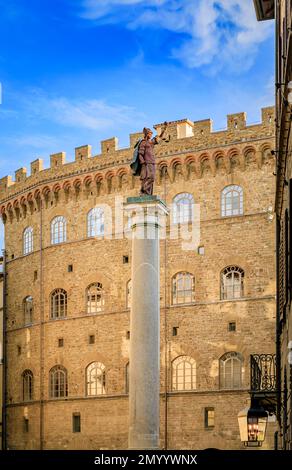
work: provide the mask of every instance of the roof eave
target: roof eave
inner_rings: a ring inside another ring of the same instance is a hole
[[[260,21],[264,21],[272,19],[276,18],[275,17],[274,13],[271,14],[270,12],[268,13],[266,9],[263,5],[263,1],[265,0],[254,0],[254,4],[256,12],[257,20]],[[270,0],[270,9],[271,7],[274,11],[274,0]]]

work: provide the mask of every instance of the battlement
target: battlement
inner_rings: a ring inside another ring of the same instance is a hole
[[[139,139],[143,138],[143,133],[141,132],[137,132],[135,133],[131,133],[130,136],[130,148],[133,148]]]
[[[34,175],[40,172],[41,171],[43,171],[43,160],[41,159],[36,159],[35,161],[31,162],[31,175]]]
[[[80,161],[85,160],[92,157],[91,152],[92,148],[91,145],[85,145],[83,146],[82,146],[75,148],[75,161]]]
[[[64,165],[66,161],[66,153],[64,152],[60,152],[55,154],[50,155],[50,167],[53,168],[57,168],[60,166]]]
[[[0,191],[4,190],[4,191],[8,189],[10,187],[16,183],[12,180],[12,176],[8,175],[0,179]]]
[[[102,155],[105,155],[118,150],[118,139],[115,137],[108,139],[101,142],[101,147]]]
[[[213,124],[211,119],[192,121],[188,119],[183,119],[169,122],[159,153],[160,156],[191,149],[195,152],[203,148],[212,147],[242,142],[254,139],[274,136],[274,127],[275,111],[274,107],[267,107],[262,109],[262,123],[247,125],[247,117],[245,112],[227,115],[227,128],[219,131],[213,131]],[[143,136],[142,132],[136,132],[129,135],[130,147],[123,149],[119,149],[117,136],[101,141],[101,153],[93,157],[91,145],[85,145],[75,148],[75,161],[66,163],[66,155],[64,151],[50,155],[50,168],[43,169],[43,159],[36,159],[30,165],[31,173],[28,177],[26,168],[20,168],[15,173],[15,182],[10,175],[0,179],[0,200],[4,200],[33,183],[36,184],[36,179],[40,182],[56,175],[71,174],[87,167],[101,169],[131,161],[134,144]],[[158,135],[161,133],[163,123],[153,125]]]
[[[25,180],[27,176],[27,169],[23,167],[15,171],[15,182],[19,183]]]
[[[228,115],[227,118],[227,129],[230,131],[235,131],[244,129],[246,126],[246,113],[242,112],[243,113],[239,113]]]

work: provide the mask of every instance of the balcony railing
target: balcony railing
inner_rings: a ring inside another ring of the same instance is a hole
[[[251,392],[276,392],[276,354],[255,354],[250,357],[251,363],[250,361],[251,381],[250,380],[251,387]]]

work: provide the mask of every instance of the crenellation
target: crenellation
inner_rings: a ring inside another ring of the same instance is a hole
[[[246,126],[247,117],[245,112],[243,112],[239,113],[231,114],[227,115],[227,129],[232,132],[233,132],[244,129],[248,126]]]
[[[25,181],[27,177],[27,169],[24,167],[21,168],[15,171],[15,181],[18,183]]]
[[[43,160],[41,159],[37,159],[32,162],[31,162],[30,166],[31,170],[31,176],[32,176],[42,171],[43,171]]]
[[[138,140],[143,138],[143,133],[141,132],[137,132],[135,133],[131,133],[129,137],[130,137],[130,148],[133,148],[137,142]]]
[[[275,122],[275,107],[273,106],[268,107],[262,108],[261,112],[262,122],[264,124],[273,127]]]
[[[213,122],[211,119],[207,119],[205,120],[195,121],[193,124],[193,134],[195,137],[199,137],[199,138],[203,136],[205,137],[207,136],[208,138],[213,129]]]
[[[164,139],[168,141],[169,142],[171,142],[178,139],[178,129],[181,124],[189,122],[191,122],[186,119],[182,119],[184,120],[176,121],[172,121],[168,122],[168,126],[164,136]],[[159,136],[162,128],[162,124],[157,124],[153,126],[156,131]]]
[[[101,141],[101,148],[102,156],[116,152],[118,149],[118,141],[117,137],[115,137]]]
[[[187,119],[183,119],[170,122],[164,139],[156,149],[157,162],[164,158],[169,159],[176,155],[185,155],[189,152],[197,157],[206,150],[215,152],[219,149],[225,149],[222,157],[224,160],[228,159],[228,147],[236,146],[240,150],[256,141],[260,142],[272,149],[274,145],[269,139],[273,139],[274,133],[274,107],[267,107],[262,109],[262,123],[250,125],[246,125],[246,113],[240,113],[228,115],[228,130],[213,131],[212,120],[208,119],[193,122]],[[0,179],[0,201],[8,201],[41,184],[45,184],[60,179],[68,178],[78,174],[101,171],[103,172],[107,169],[114,169],[120,166],[128,166],[132,158],[133,152],[133,147],[139,138],[143,137],[142,132],[130,133],[130,147],[118,150],[118,141],[115,137],[101,141],[102,154],[91,155],[91,145],[85,145],[75,148],[75,161],[65,164],[65,152],[61,152],[51,155],[51,163],[50,168],[44,169],[42,159],[37,159],[31,163],[31,176],[26,178],[26,170],[22,169],[17,171],[16,182],[13,182],[11,176]],[[156,124],[154,127],[159,135],[163,124]],[[196,162],[198,168],[207,164]],[[224,164],[226,169],[230,168],[229,161]],[[258,142],[256,151],[262,149]],[[244,156],[242,168],[246,165]],[[261,158],[257,156],[257,161],[262,162]],[[197,174],[202,174],[200,169]]]
[[[91,154],[92,146],[90,145],[86,145],[82,146],[75,148],[75,161],[78,162],[91,158],[92,155]]]
[[[2,194],[10,187],[16,183],[12,180],[12,178],[11,174],[0,179],[0,190],[1,198],[3,198]]]
[[[66,153],[64,152],[60,152],[55,154],[50,155],[50,168],[55,169],[53,168],[57,168],[65,164],[66,160]]]
[[[184,138],[186,138],[194,136],[194,130],[193,132],[194,124],[194,123],[188,120],[184,120],[186,121],[177,124],[177,139]]]

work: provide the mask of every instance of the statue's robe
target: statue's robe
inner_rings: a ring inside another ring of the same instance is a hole
[[[159,143],[158,137],[154,137],[153,139],[144,139],[140,142],[138,154],[141,167],[140,175],[141,185],[141,195],[145,194],[148,195],[153,195],[153,187],[155,179],[155,164],[154,145]]]

